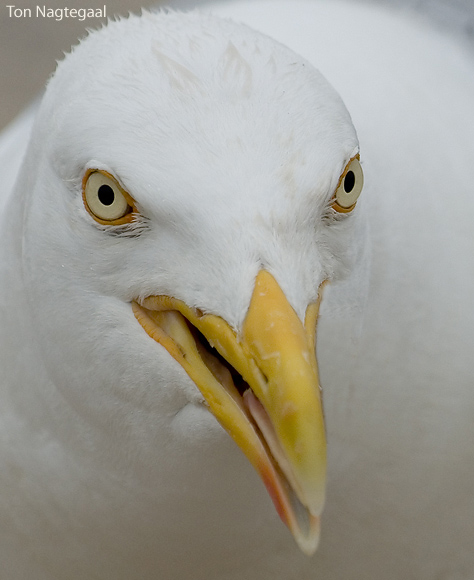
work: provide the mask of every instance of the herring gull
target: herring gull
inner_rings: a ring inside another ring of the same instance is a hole
[[[471,578],[474,572],[473,401],[471,353],[474,335],[474,247],[471,182],[474,86],[473,56],[460,41],[401,15],[352,2],[266,1],[213,4],[216,14],[246,22],[292,47],[296,52],[243,25],[201,13],[147,13],[114,22],[91,34],[58,65],[31,127],[28,115],[6,132],[0,145],[2,172],[0,355],[0,558],[4,580],[149,579],[400,579]],[[328,442],[327,497],[320,546],[315,555],[326,484],[326,434]],[[312,65],[317,66],[343,97],[352,119],[337,92]],[[314,356],[316,319],[318,362]],[[324,387],[324,426],[320,384]]]

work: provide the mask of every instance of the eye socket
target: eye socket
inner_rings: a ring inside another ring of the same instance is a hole
[[[132,221],[135,208],[133,199],[123,190],[114,177],[107,172],[93,169],[87,172],[84,177],[83,184],[83,201],[87,210],[97,222],[106,225],[118,225]]]
[[[362,190],[364,181],[362,168],[359,159],[359,155],[357,155],[350,160],[340,178],[334,197],[332,205],[333,209],[341,213],[348,213],[354,208],[357,200]]]

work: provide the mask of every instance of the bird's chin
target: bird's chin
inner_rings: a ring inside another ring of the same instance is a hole
[[[257,278],[256,288],[239,338],[222,318],[189,307],[181,301],[167,296],[152,296],[132,303],[134,314],[149,336],[164,347],[183,367],[203,395],[205,404],[242,450],[261,477],[281,518],[291,531],[303,552],[309,555],[315,551],[319,540],[319,518],[324,500],[325,460],[325,440],[314,347],[314,335],[320,300],[308,307],[305,325],[301,323],[271,275],[263,271]]]

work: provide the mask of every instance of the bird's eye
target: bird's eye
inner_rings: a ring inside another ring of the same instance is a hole
[[[354,156],[346,166],[340,178],[333,200],[332,205],[333,209],[341,213],[346,213],[352,211],[359,196],[362,190],[364,180],[361,165],[359,159],[359,155]]]
[[[85,207],[95,220],[104,225],[117,225],[130,222],[133,218],[134,206],[134,201],[121,187],[112,175],[104,171],[98,170],[89,170],[86,174],[83,181],[83,199]]]

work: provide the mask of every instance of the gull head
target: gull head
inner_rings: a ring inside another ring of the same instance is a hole
[[[279,43],[242,25],[206,15],[144,12],[142,16],[119,20],[88,36],[60,63],[43,99],[18,185],[22,217],[22,274],[28,298],[29,318],[50,381],[88,429],[91,453],[106,447],[113,464],[138,475],[151,494],[161,494],[159,482],[174,482],[178,494],[192,466],[206,472],[209,491],[227,485],[231,472],[251,463],[262,479],[279,514],[304,552],[311,554],[316,548],[325,487],[326,446],[321,395],[315,352],[315,330],[324,284],[346,273],[354,243],[356,201],[362,187],[358,140],[349,115],[338,94],[312,65]],[[255,482],[244,480],[228,502],[237,505],[252,493]]]

